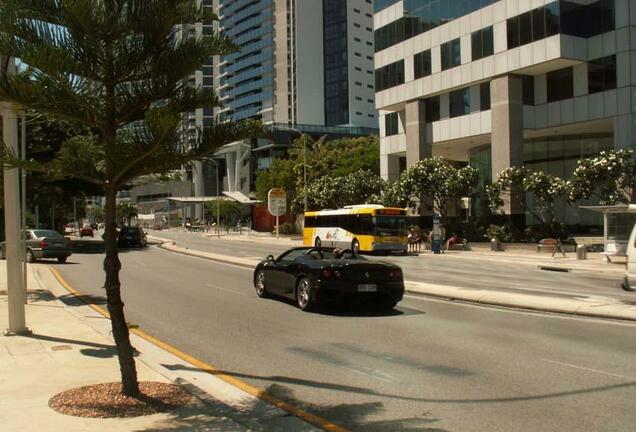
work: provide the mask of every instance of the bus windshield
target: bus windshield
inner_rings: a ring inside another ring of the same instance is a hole
[[[403,216],[377,216],[375,225],[375,235],[380,236],[406,236],[406,218]]]

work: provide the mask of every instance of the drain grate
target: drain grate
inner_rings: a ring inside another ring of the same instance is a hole
[[[57,345],[59,346],[54,346],[50,349],[53,351],[61,351],[70,350],[73,348],[69,345]]]
[[[563,272],[565,273],[570,272],[573,270],[569,268],[560,267],[544,266],[538,266],[538,267],[540,270],[557,272]]]

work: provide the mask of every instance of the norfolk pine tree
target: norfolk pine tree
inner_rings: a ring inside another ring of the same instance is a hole
[[[23,66],[17,75],[0,78],[0,98],[10,102],[19,109],[31,109],[90,129],[94,135],[66,141],[52,162],[44,164],[33,161],[21,162],[2,145],[2,162],[7,165],[45,173],[51,177],[84,179],[101,187],[105,195],[105,290],[120,367],[124,395],[139,397],[138,379],[120,289],[116,223],[116,195],[120,188],[139,176],[164,173],[205,157],[221,145],[253,135],[260,130],[260,124],[215,121],[186,142],[180,134],[183,113],[219,104],[213,92],[190,86],[187,79],[214,55],[231,53],[236,49],[229,39],[218,32],[207,35],[176,40],[175,35],[179,26],[201,22],[211,24],[216,18],[209,10],[198,6],[196,0],[1,0],[0,5],[0,53],[20,60]]]

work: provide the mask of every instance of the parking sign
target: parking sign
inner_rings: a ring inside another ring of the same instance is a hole
[[[275,188],[270,190],[268,194],[268,209],[269,213],[273,216],[281,216],[285,215],[287,206],[287,199],[285,190],[279,188]]]

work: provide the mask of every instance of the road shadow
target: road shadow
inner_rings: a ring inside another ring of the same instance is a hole
[[[426,432],[449,432],[433,425],[440,420],[430,417],[428,413],[401,419],[395,419],[378,421],[368,420],[369,417],[381,414],[385,411],[383,403],[378,401],[359,403],[318,404],[305,402],[295,397],[292,389],[281,383],[311,386],[317,388],[344,391],[373,395],[377,394],[372,390],[359,387],[319,382],[280,376],[268,377],[224,371],[204,371],[215,375],[223,375],[240,378],[276,381],[265,388],[261,399],[266,400],[277,399],[309,413],[323,418],[353,431],[371,431]],[[184,370],[203,371],[202,369],[187,366],[162,364],[162,366],[170,370]],[[150,429],[158,431],[163,430],[178,431],[191,429],[183,429],[182,419],[178,417],[173,420],[178,423],[173,430],[167,424],[165,429]],[[271,431],[288,431],[289,429],[281,428],[271,425],[264,430]],[[247,406],[239,416],[250,416],[250,410]],[[254,411],[263,409],[261,407],[254,407]],[[195,426],[194,430],[199,431]]]

